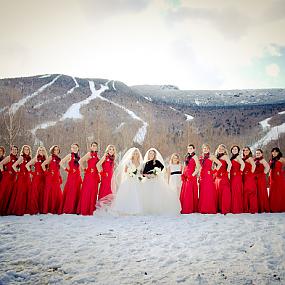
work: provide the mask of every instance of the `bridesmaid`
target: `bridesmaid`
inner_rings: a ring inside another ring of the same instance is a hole
[[[258,210],[260,213],[265,212],[270,212],[269,201],[269,199],[267,189],[267,184],[266,175],[269,171],[270,169],[269,165],[265,160],[263,156],[263,152],[260,148],[255,151],[255,157],[254,159],[256,167],[255,170],[255,175],[257,190],[258,206]]]
[[[29,161],[26,165],[27,170],[31,173],[32,177],[32,184],[29,192],[28,193],[28,199],[27,212],[32,215],[34,214],[43,213],[43,199],[45,183],[45,177],[44,172],[42,168],[42,164],[47,158],[47,154],[46,149],[42,146],[40,146],[37,150],[36,155],[33,159]],[[32,173],[31,169],[31,166],[33,166],[34,170]]]
[[[243,152],[243,158],[245,165],[245,167],[243,173],[243,178],[244,200],[244,209],[243,209],[245,213],[257,213],[258,211],[257,189],[256,187],[255,178],[254,174],[256,166],[253,158],[252,157],[252,153],[249,147],[244,147]]]
[[[98,186],[100,181],[98,170],[96,165],[99,161],[98,154],[98,144],[95,142],[91,143],[90,151],[78,161],[82,169],[84,169],[85,173],[83,182],[82,187],[80,199],[78,206],[77,213],[83,215],[92,215],[96,207],[95,207],[97,199],[98,190]],[[84,165],[87,161],[87,168],[84,168]]]
[[[232,164],[229,158],[225,145],[221,144],[217,147],[216,154],[216,158],[220,161],[222,165],[219,169],[216,169],[215,182],[216,189],[218,197],[217,201],[218,203],[218,211],[223,214],[228,214],[231,210],[231,195],[230,184],[229,175],[231,168]]]
[[[50,152],[51,156],[48,157],[42,164],[42,168],[45,173],[45,185],[44,190],[43,209],[43,213],[46,214],[48,213],[57,214],[60,212],[60,207],[62,199],[62,192],[61,188],[62,180],[60,173],[60,164],[59,166],[61,160],[59,156],[60,152],[59,146],[55,145],[50,148]]]
[[[79,154],[79,144],[71,144],[71,153],[66,156],[61,160],[60,165],[68,174],[66,182],[64,187],[62,203],[61,209],[61,213],[66,214],[76,214],[79,201],[82,181],[79,164],[80,157]]]
[[[193,144],[189,144],[187,148],[188,152],[185,158],[185,165],[183,170],[182,179],[182,184],[180,196],[181,210],[181,214],[188,214],[198,212],[198,192],[197,175],[200,169],[200,164],[197,156],[195,153],[195,147]]]
[[[234,214],[238,214],[243,213],[243,186],[242,173],[244,169],[245,165],[245,164],[240,155],[240,147],[236,145],[235,145],[231,147],[231,161],[232,165],[230,173],[231,195],[231,212]]]
[[[175,153],[171,155],[169,166],[167,168],[167,181],[170,186],[177,194],[178,198],[180,197],[181,185],[181,181],[182,167],[179,156],[177,153]]]
[[[107,196],[112,194],[112,188],[111,190],[112,184],[111,186],[112,179],[115,163],[116,155],[116,151],[115,146],[111,145],[108,145],[105,151],[104,155],[98,163],[98,167],[99,166],[103,167],[100,173],[101,177],[101,184],[100,186],[98,200],[99,200]]]
[[[5,158],[5,148],[2,146],[0,146],[0,162],[4,160],[3,159]],[[0,171],[0,182],[1,184],[2,176],[2,171]]]
[[[18,159],[17,155],[18,153],[18,147],[16,146],[12,146],[10,150],[10,155],[6,157],[0,162],[0,166],[1,172],[3,176],[0,185],[0,215],[7,215],[8,213],[8,208],[10,201],[13,189],[16,179],[16,173],[13,168],[12,166]]]
[[[279,148],[275,147],[276,148],[273,148],[271,152],[272,156],[270,162],[270,173],[269,177],[270,185],[269,197],[270,207],[271,212],[284,212],[285,210],[285,180],[283,167],[285,163],[285,159],[282,156],[282,154]]]
[[[219,170],[222,164],[214,155],[210,154],[210,148],[208,144],[202,144],[202,151],[203,153],[199,160],[201,165],[199,183],[200,188],[199,191],[199,212],[206,214],[217,214],[217,193],[215,187],[213,176],[213,162],[217,164],[216,170]]]
[[[12,166],[15,172],[17,172],[17,178],[8,209],[8,214],[23,215],[27,213],[28,192],[30,191],[31,186],[31,182],[30,175],[25,165],[31,160],[31,147],[28,145],[24,145],[21,150],[20,156],[16,162]],[[19,164],[19,170],[17,169]]]

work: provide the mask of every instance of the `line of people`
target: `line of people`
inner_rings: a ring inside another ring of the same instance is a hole
[[[98,157],[98,144],[94,141],[90,146],[90,151],[80,159],[79,152],[79,147],[76,143],[71,145],[71,153],[60,159],[60,147],[56,144],[50,148],[50,155],[48,156],[44,147],[39,147],[35,157],[31,157],[31,147],[27,145],[22,146],[19,158],[17,146],[12,146],[10,155],[5,156],[5,149],[0,146],[0,215],[48,214],[71,214],[92,215],[96,208],[96,201],[101,200],[112,194],[112,179],[117,158],[116,149],[112,144],[107,147],[102,158]],[[187,214],[197,212],[207,214],[223,213],[221,214],[234,213],[281,212],[285,211],[285,178],[283,169],[284,159],[279,148],[272,148],[272,155],[269,165],[265,160],[261,149],[256,150],[254,158],[249,147],[244,147],[241,155],[239,146],[233,146],[229,155],[224,145],[220,144],[214,155],[210,153],[210,147],[206,143],[202,147],[202,154],[199,158],[195,153],[195,146],[190,143],[183,165],[179,162],[179,154],[172,154],[167,171],[167,181],[178,194],[181,202],[181,214]],[[60,167],[68,173],[63,192],[61,188],[62,182]],[[267,189],[267,175],[269,171],[269,195]],[[80,177],[83,169],[85,178]]]

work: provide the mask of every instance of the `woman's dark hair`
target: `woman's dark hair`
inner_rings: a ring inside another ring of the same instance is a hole
[[[98,143],[94,141],[94,142],[93,141],[90,145],[91,147],[94,143],[96,146],[98,146]]]
[[[233,160],[239,155],[240,151],[240,147],[237,145],[233,145],[230,150],[230,151],[232,155],[230,159],[231,160]],[[238,153],[237,154],[233,154],[232,151],[234,147],[235,149],[235,146],[238,150]]]
[[[260,149],[256,149],[256,151],[258,151],[262,153],[263,155],[263,150],[259,148]]]
[[[194,144],[188,144],[188,147],[193,147],[194,150],[195,148]]]
[[[248,149],[249,151],[249,157],[252,157],[252,155],[253,157],[252,152],[249,146],[245,146],[244,149]]]
[[[19,149],[18,146],[14,145],[11,145],[10,150],[12,150],[12,148],[16,148],[18,152]]]
[[[276,158],[278,161],[283,155],[280,149],[281,148],[275,147],[271,150],[271,153],[274,151],[278,152],[278,156],[277,154]]]
[[[59,150],[59,154],[60,152],[60,147],[58,145],[54,145],[50,148],[50,152],[53,156],[55,148],[57,147]]]

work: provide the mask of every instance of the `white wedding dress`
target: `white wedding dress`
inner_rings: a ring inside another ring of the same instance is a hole
[[[137,167],[130,161],[126,164],[128,171],[122,175],[124,176],[119,186],[113,202],[111,208],[112,212],[122,215],[135,215],[142,214],[142,210],[141,187],[142,181],[138,178],[141,177],[142,166],[142,163]],[[136,172],[136,174],[133,174],[132,170]]]
[[[176,191],[170,187],[164,177],[165,173],[165,167],[164,167],[163,172],[159,173],[153,178],[144,178],[143,182],[141,186],[141,192],[143,212],[144,214],[171,215],[180,213],[181,207]],[[155,150],[157,154],[157,160],[161,162],[163,166],[165,166],[163,161],[162,157],[159,152],[155,149],[151,148],[145,155],[144,161],[146,164],[148,157],[148,152],[151,150]]]

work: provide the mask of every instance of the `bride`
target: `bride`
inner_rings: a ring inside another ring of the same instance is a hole
[[[142,169],[143,165],[142,156],[138,148],[130,148],[126,153],[122,159],[115,173],[116,184],[118,188],[111,206],[111,211],[120,214],[128,214],[133,215],[138,214],[142,214],[142,206],[140,193],[142,174]]]
[[[179,214],[181,209],[180,202],[175,191],[173,191],[164,178],[165,171],[164,162],[162,156],[156,149],[152,148],[146,152],[144,159],[144,166],[143,173],[145,180],[141,187],[141,192],[143,212],[145,214]]]

